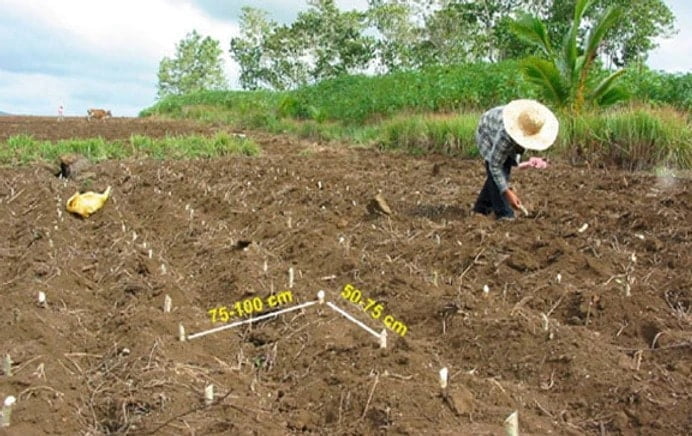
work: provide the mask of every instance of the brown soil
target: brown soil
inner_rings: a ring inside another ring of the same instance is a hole
[[[521,434],[680,435],[692,433],[692,181],[574,167],[555,162],[547,170],[514,170],[515,185],[533,215],[507,223],[470,215],[469,209],[485,177],[480,162],[434,157],[412,157],[309,143],[286,137],[247,132],[263,147],[262,156],[190,161],[112,160],[92,166],[95,178],[79,181],[58,179],[43,167],[0,168],[0,278],[2,297],[0,353],[11,355],[13,376],[0,375],[0,397],[17,396],[11,426],[0,434],[410,434],[499,435],[506,416],[518,409]],[[387,314],[409,329],[403,337],[390,330],[388,348],[379,350],[377,339],[327,306],[319,305],[179,343],[178,323],[191,334],[213,327],[207,310],[287,291],[290,267],[294,272],[293,301],[282,308],[314,300],[318,291],[376,331],[384,328]],[[124,139],[135,133],[155,136],[193,131],[210,132],[220,127],[137,119],[111,119],[104,122],[0,117],[0,141],[23,131],[47,139],[99,136]],[[78,189],[102,190],[110,184],[113,198],[87,220],[65,212],[65,201]],[[383,306],[379,320],[339,295],[347,283]],[[437,371],[449,368],[449,388],[441,394]],[[203,390],[213,383],[218,399],[205,406]],[[172,297],[173,312],[163,314],[164,295]],[[39,290],[47,294],[47,307],[36,304]]]

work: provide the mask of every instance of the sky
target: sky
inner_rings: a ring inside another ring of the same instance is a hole
[[[175,45],[194,29],[204,36],[209,36],[219,41],[224,54],[226,74],[231,87],[238,89],[238,67],[228,54],[231,38],[237,35],[241,6],[248,5],[267,11],[272,20],[283,23],[291,23],[299,11],[308,8],[305,0],[0,0],[0,112],[30,115],[56,115],[59,106],[63,104],[65,116],[86,115],[87,108],[98,107],[110,109],[114,116],[136,116],[140,111],[156,102],[158,65],[162,58],[175,56]],[[676,27],[679,31],[673,38],[660,41],[660,47],[650,54],[648,65],[652,68],[671,72],[692,72],[692,28],[683,24],[692,22],[692,0],[665,0],[677,18]],[[366,9],[368,0],[335,0],[341,10]]]

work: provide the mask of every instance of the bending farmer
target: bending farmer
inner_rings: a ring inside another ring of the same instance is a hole
[[[509,186],[511,166],[517,166],[524,151],[529,150],[542,151],[550,147],[554,142],[558,134],[559,122],[553,113],[545,106],[533,100],[515,100],[504,106],[499,106],[489,110],[482,115],[476,133],[476,140],[481,155],[485,161],[487,178],[474,206],[474,212],[486,215],[494,212],[498,219],[515,217],[513,209],[520,208],[521,202],[518,196]]]

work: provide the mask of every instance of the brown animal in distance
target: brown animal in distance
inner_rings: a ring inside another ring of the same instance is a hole
[[[111,110],[97,109],[92,108],[87,110],[87,120],[89,121],[93,118],[103,120],[112,117]]]

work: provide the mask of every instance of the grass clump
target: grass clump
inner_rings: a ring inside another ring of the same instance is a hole
[[[139,116],[163,116],[176,119],[191,119],[206,122],[229,124],[239,128],[255,128],[264,127],[275,120],[277,109],[282,98],[282,93],[261,90],[252,92],[238,91],[202,91],[190,94],[169,96],[159,101],[155,105],[140,112]]]
[[[630,170],[648,170],[660,165],[675,168],[692,168],[692,129],[685,115],[671,108],[661,108],[634,106],[601,113],[591,113],[576,117],[563,119],[556,149],[574,161],[585,161],[597,164],[611,165]]]
[[[561,115],[560,131],[556,144],[547,153],[554,156],[561,156],[576,162],[588,162],[595,165],[612,166],[629,170],[649,170],[659,167],[686,169],[692,168],[692,128],[687,115],[670,107],[657,108],[639,105],[583,114],[578,116]],[[415,154],[438,153],[458,157],[476,158],[479,154],[475,139],[475,133],[481,112],[470,112],[456,115],[418,115],[402,116],[380,123],[378,145],[382,150],[400,150]]]
[[[437,153],[459,157],[478,157],[478,151],[475,141],[475,132],[480,114],[475,112],[456,115],[444,115],[403,117],[383,123],[382,134],[379,147],[385,150],[401,150],[415,154],[422,154]]]
[[[77,139],[61,140],[54,143],[47,140],[38,140],[29,135],[18,135],[8,138],[0,154],[0,162],[24,164],[42,160],[55,160],[61,155],[68,153],[79,153],[93,161],[98,161],[106,159],[114,159],[124,157],[125,153],[119,144],[107,142],[103,138]]]
[[[0,145],[0,164],[25,164],[41,161],[55,161],[62,155],[70,153],[79,153],[91,161],[96,162],[108,159],[120,159],[130,157],[148,157],[158,159],[189,159],[236,155],[251,156],[259,155],[259,146],[251,140],[234,136],[224,132],[218,132],[214,136],[208,137],[196,135],[156,138],[138,135],[133,135],[127,142],[119,141],[107,141],[102,138],[60,140],[56,142],[35,139],[26,135],[19,135],[8,138],[4,146]]]

